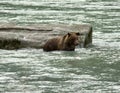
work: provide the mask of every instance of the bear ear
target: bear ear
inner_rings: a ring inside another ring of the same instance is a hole
[[[72,35],[70,34],[72,33],[68,33],[68,36]]]
[[[81,34],[78,32],[75,34],[79,36]]]

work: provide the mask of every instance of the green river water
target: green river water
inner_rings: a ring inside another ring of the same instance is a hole
[[[87,48],[78,48],[73,52],[59,51],[49,52],[45,52],[41,49],[35,49],[27,48],[29,49],[11,50],[4,50],[0,49],[0,93],[120,93],[120,0],[0,0],[0,23],[7,23],[23,25],[30,24],[65,24],[63,23],[70,24],[91,24],[93,28],[93,43],[91,47]]]

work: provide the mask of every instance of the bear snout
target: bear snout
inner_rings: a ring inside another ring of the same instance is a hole
[[[79,45],[79,41],[75,41],[74,45],[76,46]]]

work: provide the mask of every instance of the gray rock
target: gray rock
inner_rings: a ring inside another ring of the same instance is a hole
[[[5,24],[0,24],[0,48],[3,49],[13,49],[26,48],[30,47],[31,48],[42,48],[42,47],[47,40],[54,37],[62,35],[64,35],[69,32],[80,32],[80,34],[81,34],[79,38],[80,38],[80,45],[78,46],[82,47],[86,47],[91,44],[92,44],[92,27],[89,25],[78,25],[74,24],[76,25],[59,24],[55,25],[57,24],[48,24],[32,25],[22,26],[6,24],[4,25]]]

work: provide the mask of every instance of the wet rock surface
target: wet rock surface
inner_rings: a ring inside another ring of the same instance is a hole
[[[62,35],[64,35],[69,32],[80,32],[80,34],[81,34],[79,38],[80,38],[80,42],[79,46],[82,47],[86,47],[91,44],[92,44],[92,27],[89,25],[80,25],[82,24],[78,25],[79,24],[75,25],[59,24],[55,25],[57,24],[47,24],[31,25],[21,26],[17,25],[5,24],[0,24],[0,48],[3,49],[12,49],[29,48],[42,48],[42,47],[47,40],[54,37]]]

